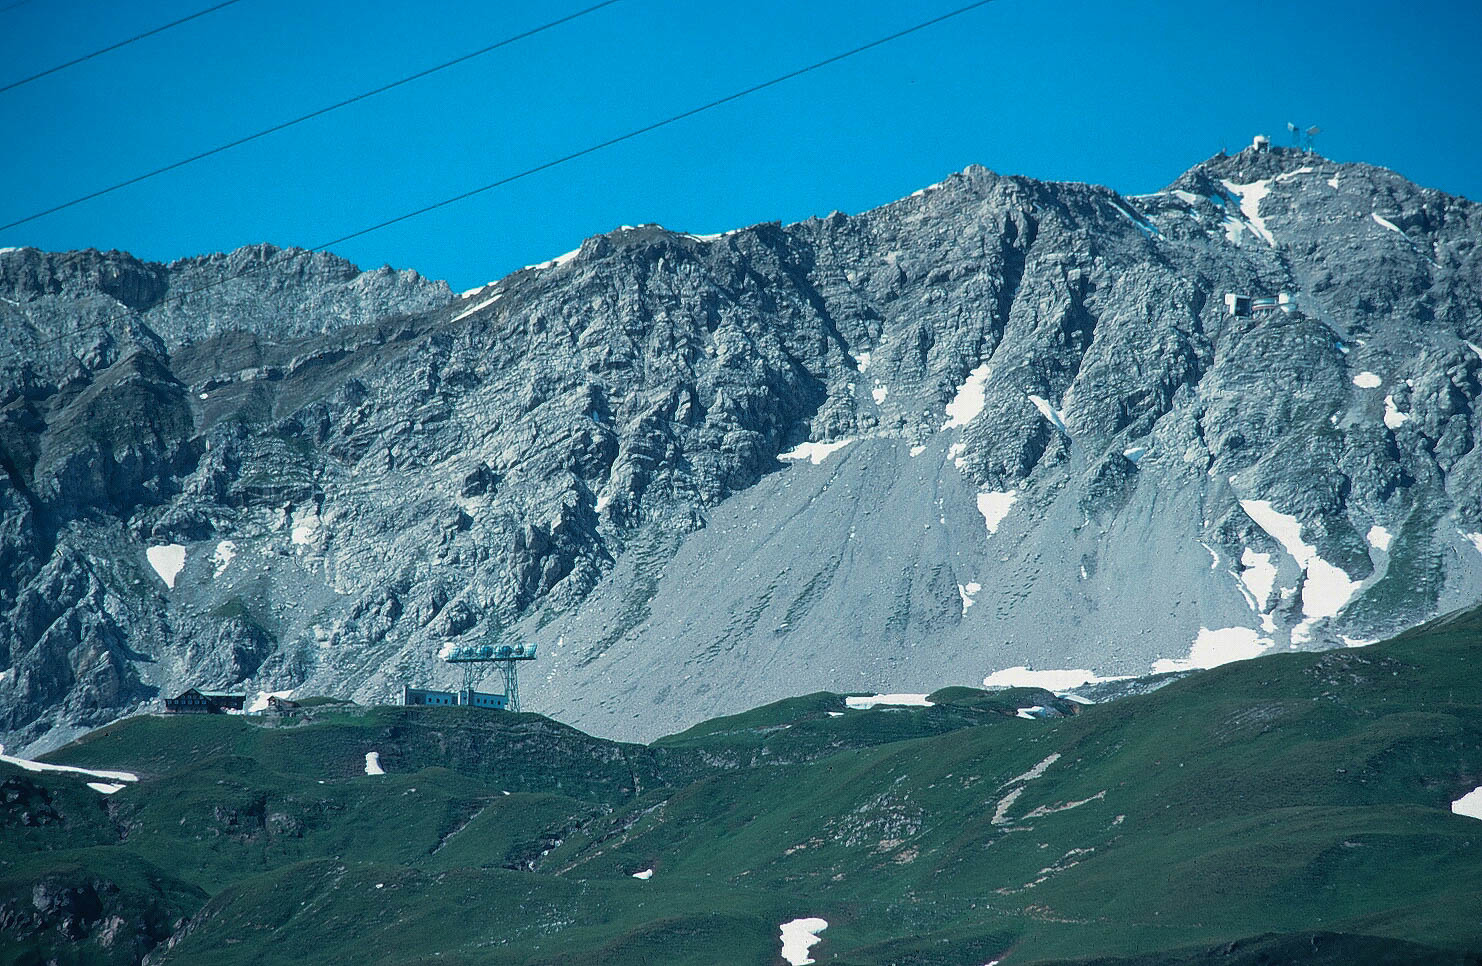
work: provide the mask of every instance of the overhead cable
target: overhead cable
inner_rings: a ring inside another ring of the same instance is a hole
[[[619,0],[604,1],[439,64],[283,122],[70,200],[0,226],[0,231],[16,227],[215,155],[362,101],[543,32],[619,2]]]
[[[307,250],[317,252],[447,206],[575,160],[807,74],[920,31],[989,4],[995,0],[977,0],[971,3],[888,35],[717,99],[504,177],[489,183],[387,219],[319,244]],[[256,263],[241,271],[163,300],[160,304],[180,300],[245,276],[256,270]],[[122,313],[36,342],[35,347],[47,345],[128,317]]]
[[[0,93],[6,92],[102,55],[129,45],[212,13],[242,1],[240,0],[224,0],[219,3],[165,24],[39,72],[1,86]],[[3,9],[8,10],[21,5],[28,0],[23,0]]]

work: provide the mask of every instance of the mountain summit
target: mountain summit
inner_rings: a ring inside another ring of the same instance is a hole
[[[390,698],[407,684],[450,682],[438,648],[506,634],[541,645],[525,705],[607,736],[646,739],[767,700],[820,689],[906,691],[1016,679],[1006,668],[1079,669],[1065,680],[1180,670],[1276,650],[1358,644],[1477,599],[1482,588],[1482,485],[1476,404],[1482,376],[1482,210],[1382,169],[1277,148],[1203,161],[1159,193],[1128,198],[1104,187],[999,176],[977,166],[875,211],[701,237],[645,225],[589,238],[579,250],[458,297],[411,272],[361,272],[335,257],[266,247],[154,266],[117,253],[0,252],[0,462],[0,731],[7,743],[45,748],[187,684]]]

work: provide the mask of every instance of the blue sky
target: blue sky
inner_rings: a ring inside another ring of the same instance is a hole
[[[1322,126],[1318,149],[1331,158],[1387,165],[1424,185],[1482,200],[1482,129],[1475,106],[1482,92],[1482,3],[1467,1],[1173,3],[1162,0],[1000,0],[952,21],[644,137],[338,247],[361,267],[411,267],[464,289],[573,248],[587,235],[646,221],[696,233],[873,207],[977,162],[1002,173],[1104,183],[1128,194],[1156,190],[1220,148],[1239,149],[1260,131],[1285,144],[1285,122]],[[625,0],[576,21],[335,114],[1,234],[0,246],[123,249],[157,261],[260,241],[309,247],[726,94],[962,5],[963,0],[893,3],[798,0],[704,3],[687,0]],[[208,16],[0,96],[0,224],[267,126],[587,6],[591,0],[550,3],[246,0]],[[97,0],[32,0],[0,14],[0,85],[209,5],[209,0],[114,3]]]

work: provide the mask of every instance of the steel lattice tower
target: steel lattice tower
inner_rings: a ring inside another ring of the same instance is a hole
[[[517,712],[521,709],[518,684],[518,666],[520,662],[535,660],[537,644],[483,644],[452,647],[444,653],[444,659],[447,663],[461,665],[463,690],[471,693],[479,681],[487,674],[490,665],[495,665],[503,679],[507,710]]]

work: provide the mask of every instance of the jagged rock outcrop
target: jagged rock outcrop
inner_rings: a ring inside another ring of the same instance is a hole
[[[1127,674],[1289,646],[1329,646],[1367,639],[1476,598],[1482,585],[1482,500],[1475,405],[1482,373],[1482,210],[1379,169],[1276,149],[1209,159],[1157,194],[1126,199],[1105,188],[998,176],[977,167],[876,211],[699,237],[645,225],[589,239],[579,251],[458,297],[406,273],[359,273],[329,257],[257,249],[154,267],[98,253],[0,255],[0,312],[81,320],[130,311],[57,350],[14,341],[27,361],[7,363],[0,433],[1,560],[0,705],[11,741],[53,741],[186,682],[387,698],[411,683],[452,680],[435,656],[442,644],[510,632],[543,644],[526,705],[613,737],[651,737],[703,718],[814,689],[931,689],[1021,664]],[[1226,295],[1279,298],[1285,301],[1231,314]]]

